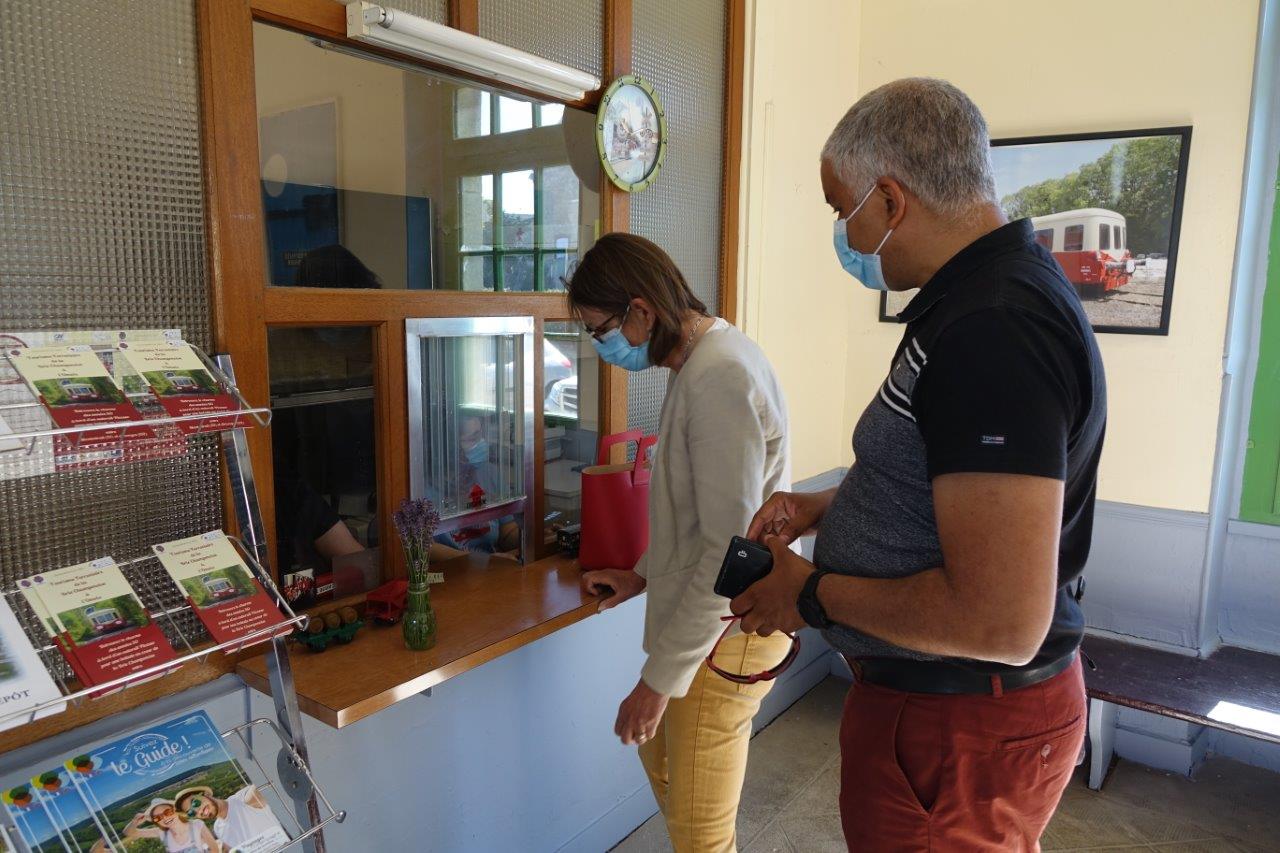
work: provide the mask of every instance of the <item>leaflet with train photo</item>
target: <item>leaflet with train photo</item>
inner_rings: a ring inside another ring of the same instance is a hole
[[[237,411],[237,400],[223,390],[192,347],[184,341],[168,339],[148,341],[120,341],[117,346],[119,354],[145,382],[167,414],[174,417]],[[185,433],[231,428],[237,425],[237,417],[179,422],[178,427]]]
[[[19,582],[19,587],[30,602],[35,596],[44,609],[37,609],[47,630],[56,641],[79,679],[88,686],[100,684],[174,660],[176,656],[166,637],[151,618],[120,569],[109,556],[93,561],[32,576]],[[162,670],[151,677],[165,674]]]
[[[223,531],[215,531],[152,546],[161,564],[181,590],[212,637],[219,643],[228,643],[257,632],[265,632],[249,640],[249,644],[269,640],[273,634],[266,630],[284,621],[281,613],[263,586],[254,576]],[[289,633],[293,626],[284,626],[277,633]]]
[[[109,428],[112,423],[140,420],[141,416],[138,410],[126,397],[92,347],[86,343],[28,348],[12,348],[7,351],[8,357],[28,387],[46,408],[57,427],[104,426],[100,429],[83,434],[82,443],[93,445],[120,443],[123,438],[122,430]],[[150,428],[135,427],[130,430],[131,434],[151,436]]]

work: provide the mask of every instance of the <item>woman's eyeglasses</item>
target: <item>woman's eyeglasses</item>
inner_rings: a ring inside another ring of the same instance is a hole
[[[728,623],[705,660],[709,669],[724,678],[734,683],[748,685],[775,679],[781,674],[796,660],[801,648],[801,642],[798,635],[787,633],[792,642],[790,648],[781,662],[764,672],[753,674],[742,674],[729,672],[718,666],[713,659],[720,644],[727,636],[741,616],[723,616],[721,620]]]
[[[625,311],[620,313],[616,313],[606,318],[600,326],[594,327],[584,323],[582,325],[585,332],[597,341],[602,341],[603,336],[624,324],[629,313],[630,307]],[[615,320],[619,321],[616,326],[609,326]]]

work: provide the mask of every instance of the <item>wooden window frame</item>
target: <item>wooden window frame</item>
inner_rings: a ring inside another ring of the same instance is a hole
[[[441,291],[378,291],[268,286],[258,166],[258,124],[253,45],[253,23],[267,23],[413,65],[546,101],[546,97],[413,57],[347,39],[344,7],[331,0],[197,0],[201,70],[202,129],[208,198],[209,264],[215,346],[232,356],[240,389],[256,404],[269,399],[267,328],[277,326],[356,325],[371,327],[374,351],[376,480],[380,503],[379,536],[384,544],[396,541],[388,509],[409,493],[407,403],[404,320],[411,317],[483,316],[532,316],[540,340],[546,323],[569,319],[568,302],[562,294]],[[727,0],[725,123],[722,213],[721,314],[734,323],[737,310],[738,201],[740,184],[745,0]],[[603,0],[604,83],[632,70],[632,0]],[[270,430],[254,430],[249,437],[269,553],[275,555],[275,510]],[[625,371],[602,365],[599,390],[601,434],[625,429],[628,415]],[[601,178],[601,233],[630,230],[630,196]],[[449,25],[476,34],[479,28],[478,0],[450,0]],[[544,465],[537,464],[533,483],[534,511],[541,518],[545,504]],[[384,573],[391,578],[405,572],[399,549],[387,547],[384,554]],[[564,105],[588,109],[599,103],[601,89]],[[544,421],[538,398],[534,448],[544,445]],[[535,388],[544,384],[542,359],[533,360]],[[533,559],[546,555],[540,538]],[[228,487],[223,500],[229,511],[231,496]]]

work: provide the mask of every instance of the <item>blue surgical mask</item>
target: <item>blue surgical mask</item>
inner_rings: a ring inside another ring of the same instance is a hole
[[[889,230],[871,255],[867,255],[851,248],[848,242],[847,224],[863,207],[875,189],[874,183],[871,188],[851,213],[846,217],[835,221],[833,239],[835,250],[844,270],[869,289],[888,292],[889,288],[884,278],[881,266],[880,250],[893,232],[893,228]]]
[[[644,370],[652,366],[649,356],[649,341],[634,346],[622,335],[621,324],[616,328],[612,329],[599,339],[590,338],[600,358],[607,363],[635,372]],[[621,322],[625,323],[626,313]]]
[[[465,456],[467,461],[473,465],[479,465],[489,461],[489,449],[487,441],[482,440],[465,450]]]

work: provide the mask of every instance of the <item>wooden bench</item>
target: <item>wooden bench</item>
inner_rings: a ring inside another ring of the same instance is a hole
[[[1223,647],[1207,658],[1190,657],[1113,639],[1089,636],[1082,647],[1098,669],[1084,668],[1089,705],[1089,733],[1091,760],[1089,787],[1100,790],[1112,761],[1117,713],[1120,705],[1280,744],[1280,657],[1231,647]]]

